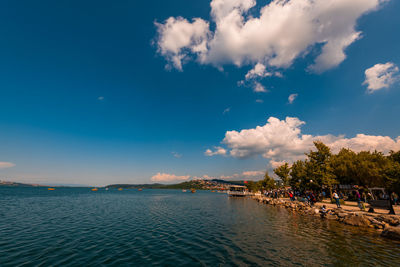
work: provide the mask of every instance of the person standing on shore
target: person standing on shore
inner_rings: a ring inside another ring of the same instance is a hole
[[[291,201],[293,201],[293,194],[290,190],[288,194],[288,195]]]
[[[356,188],[355,193],[355,195],[357,200],[358,208],[359,206],[360,210],[363,210],[363,207],[361,203],[361,196],[358,190]]]
[[[312,208],[317,201],[315,196],[313,192],[310,192],[309,196],[310,198],[310,205]]]
[[[364,201],[364,203],[367,203],[367,193],[366,195],[365,191],[362,192],[362,197]]]
[[[335,190],[333,194],[333,198],[334,198],[336,202],[337,208],[341,208],[340,204],[340,200],[339,196],[336,191]]]
[[[393,191],[391,195],[392,201],[393,201],[393,205],[396,205],[398,201],[398,195]]]

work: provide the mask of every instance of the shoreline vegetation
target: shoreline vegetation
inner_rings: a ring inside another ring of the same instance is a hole
[[[249,181],[247,185],[248,189],[254,192],[282,187],[288,187],[301,192],[311,191],[328,193],[332,200],[333,189],[338,189],[340,185],[349,185],[353,187],[357,187],[359,191],[367,193],[367,188],[383,188],[390,193],[400,194],[400,151],[390,151],[388,156],[378,152],[362,151],[358,153],[346,148],[342,148],[337,154],[333,154],[328,146],[321,142],[314,142],[316,150],[305,154],[307,159],[295,161],[291,166],[286,162],[272,171],[280,178],[282,184],[277,184],[275,180],[266,172],[263,180],[257,182]]]

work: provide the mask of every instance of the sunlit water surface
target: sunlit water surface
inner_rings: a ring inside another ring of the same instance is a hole
[[[250,199],[229,198],[224,194],[208,192],[186,193],[176,190],[125,190],[121,191],[100,189],[96,193],[87,188],[58,188],[54,191],[49,191],[45,188],[4,188],[0,189],[0,266],[97,266],[102,265],[135,266],[160,265],[221,266],[267,266],[400,266],[400,243],[382,238],[373,231],[346,226],[333,221],[328,221],[313,217],[296,214],[281,208],[262,205]]]

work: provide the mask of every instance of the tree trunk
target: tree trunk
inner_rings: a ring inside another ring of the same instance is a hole
[[[393,206],[393,202],[391,197],[392,191],[389,191],[389,204],[390,202],[389,206],[390,204],[389,209],[389,214],[393,214],[394,216],[395,212]]]

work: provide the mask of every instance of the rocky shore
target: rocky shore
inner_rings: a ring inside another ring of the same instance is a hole
[[[381,214],[364,212],[365,211],[350,211],[339,208],[329,209],[324,219],[335,220],[348,225],[373,228],[380,232],[381,236],[397,240],[400,240],[400,216],[396,215]],[[297,201],[292,201],[284,199],[278,199],[268,198],[264,196],[254,196],[253,198],[259,202],[265,204],[284,207],[293,211],[308,215],[315,216],[322,218],[318,207],[311,207],[307,204]]]

